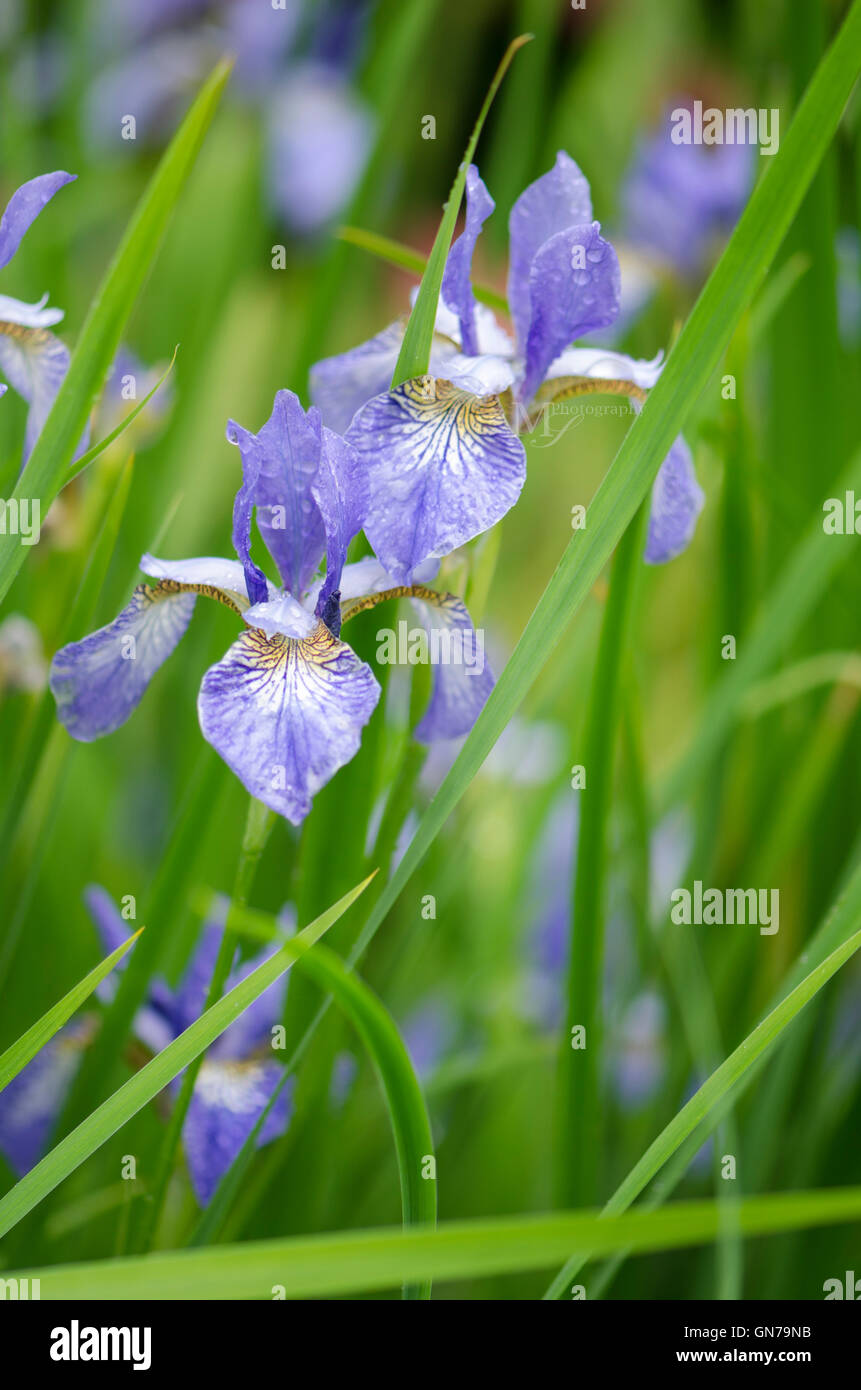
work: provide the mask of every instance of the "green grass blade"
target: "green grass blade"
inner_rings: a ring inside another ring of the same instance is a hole
[[[396,1148],[400,1178],[404,1226],[433,1225],[436,1220],[436,1195],[435,1160],[430,1123],[422,1092],[408,1053],[393,1019],[377,997],[361,979],[346,969],[338,956],[327,948],[319,946],[300,955],[297,966],[333,995],[358,1032],[371,1057],[385,1092]],[[404,1296],[413,1299],[430,1297],[430,1281],[424,1281],[419,1285],[405,1285]],[[434,1176],[423,1178],[422,1171],[430,1160]]]
[[[342,226],[337,233],[340,240],[359,248],[395,267],[422,276],[428,264],[428,258],[415,249],[388,237],[356,227]],[[495,310],[504,314],[509,313],[506,297],[491,288],[473,282],[472,288],[477,299]]]
[[[721,1213],[717,1202],[699,1201],[672,1204],[659,1212],[638,1211],[610,1219],[593,1212],[519,1216],[446,1223],[435,1230],[381,1229],[237,1244],[206,1250],[178,1251],[136,1258],[13,1272],[12,1277],[41,1279],[41,1299],[96,1300],[271,1299],[273,1292],[300,1299],[396,1288],[402,1281],[438,1279],[458,1280],[545,1268],[573,1245],[588,1246],[605,1255],[624,1248],[639,1252],[678,1249],[710,1242],[720,1229]],[[741,1234],[754,1236],[857,1221],[861,1216],[861,1187],[754,1197],[736,1204],[735,1214]]]
[[[119,425],[78,459],[63,478],[64,487],[88,467],[114,442],[126,431],[151,400],[167,379],[174,365],[179,348],[177,344],[165,371],[147,394],[124,418]]]
[[[144,929],[140,928],[90,972],[70,991],[51,1008],[0,1056],[0,1092],[4,1089],[9,1083],[59,1030],[92,993],[134,943]]]
[[[839,33],[816,72],[784,140],[758,184],[726,248],[672,350],[665,369],[621,447],[589,507],[587,527],[575,533],[529,621],[514,652],[453,765],[420,822],[396,870],[379,899],[354,953],[357,957],[372,938],[562,638],[575,612],[588,594],[651,485],[690,408],[705,387],[786,232],[834,132],[857,75],[861,45],[861,0],[856,0]]]
[[[239,1015],[295,962],[298,953],[288,941],[282,948],[250,974],[148,1063],[69,1134],[0,1200],[0,1235],[5,1234],[124,1124],[167,1086],[186,1066],[203,1052]],[[297,935],[300,946],[313,944],[326,932],[363,892],[370,879],[365,879]]]
[[[199,149],[216,110],[232,64],[222,60],[208,78],[160,162],[136,210],[89,311],[65,377],[40,436],[13,494],[17,498],[40,498],[44,513],[63,485],[66,469],[82,436],[91,409],[104,384],[127,321],[162,240],[170,216],[183,189]],[[4,598],[27,552],[14,537],[0,536],[0,600]]]
[[[804,1006],[861,947],[861,931],[857,931],[805,977],[762,1021],[712,1074],[653,1142],[616,1190],[604,1208],[607,1216],[617,1215],[625,1210],[683,1142],[762,1054],[779,1039],[781,1034]],[[545,1297],[556,1298],[561,1296],[584,1257],[580,1254],[572,1257],[550,1286]]]
[[[566,1025],[559,1044],[556,1176],[559,1206],[587,1206],[596,1200],[601,1159],[601,1123],[599,1099],[600,1015],[599,1000],[604,971],[605,895],[607,860],[607,824],[612,797],[621,693],[621,674],[628,646],[637,583],[641,573],[648,514],[645,506],[620,543],[614,561],[589,703],[582,755],[588,786],[580,801],[575,878],[569,926]],[[576,1025],[585,1028],[586,1048],[571,1048],[572,1030]]]
[[[464,190],[467,170],[472,160],[479,137],[494,97],[517,51],[530,40],[531,35],[521,35],[509,45],[498,67],[486,96],[452,187],[407,326],[392,381],[392,390],[408,379],[427,374],[439,297],[446,263]]]

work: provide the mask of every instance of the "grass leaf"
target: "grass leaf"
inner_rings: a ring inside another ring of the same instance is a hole
[[[0,1056],[0,1093],[9,1083],[59,1030],[109,973],[121,958],[135,942],[145,928],[141,928],[110,954],[49,1010]]]

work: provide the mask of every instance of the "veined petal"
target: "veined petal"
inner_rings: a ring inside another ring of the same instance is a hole
[[[526,188],[512,208],[509,220],[510,256],[507,298],[521,352],[525,349],[531,316],[531,297],[530,274],[534,259],[540,248],[553,236],[574,226],[592,223],[592,211],[589,184],[576,164],[564,151],[559,151],[554,168]]]
[[[325,578],[316,602],[316,612],[338,636],[340,615],[337,597],[349,545],[363,525],[368,503],[368,486],[366,473],[356,452],[341,436],[324,427],[322,434],[322,448],[319,468],[311,490],[322,517],[326,535],[327,559]]]
[[[600,234],[599,223],[576,225],[558,233],[544,243],[534,256],[529,274],[530,312],[525,347],[525,372],[519,395],[524,400],[531,399],[554,360],[576,339],[612,323],[619,313],[621,289],[619,265],[614,249]]]
[[[251,509],[256,508],[258,526],[288,591],[298,598],[304,593],[323,555],[326,540],[323,520],[311,491],[320,461],[322,445],[320,413],[314,406],[306,413],[295,393],[284,389],[276,393],[272,414],[256,436],[230,420],[227,431],[228,440],[240,448],[244,480],[238,494],[234,514],[234,544],[246,568],[255,601],[263,597],[264,575],[249,558]]]
[[[119,728],[136,708],[153,675],[173,651],[188,626],[197,595],[180,591],[172,580],[164,580],[154,586],[138,585],[129,604],[111,624],[57,652],[52,661],[49,684],[57,704],[58,718],[75,740],[90,742]]]
[[[45,328],[31,327],[8,321],[0,321],[0,367],[13,387],[29,404],[25,436],[24,457],[26,461],[46,420],[69,365],[70,355],[64,343]]]
[[[367,468],[371,496],[364,529],[379,559],[398,582],[407,582],[417,566],[429,558],[440,558],[497,523],[517,499],[525,478],[525,450],[508,425],[500,400],[493,395],[481,397],[470,394],[445,379],[430,377],[409,380],[392,392],[375,398],[358,413],[347,435]]]
[[[403,319],[389,325],[373,338],[344,353],[323,359],[312,366],[309,377],[310,396],[326,425],[340,434],[345,434],[356,412],[370,399],[389,389],[403,339],[405,324]]]
[[[345,604],[352,600],[358,599],[396,587],[397,581],[374,556],[368,556],[345,567],[342,575],[341,590],[341,601]],[[433,581],[439,569],[439,561],[429,560],[417,568],[413,575],[415,583],[427,584]]]
[[[428,650],[433,669],[432,693],[428,707],[415,731],[415,737],[422,742],[461,737],[471,729],[494,684],[494,678],[485,660],[483,632],[475,630],[465,605],[455,595],[439,593],[433,600],[412,599],[413,604],[428,635]]]
[[[259,603],[246,610],[243,618],[250,627],[260,629],[269,637],[283,636],[295,639],[305,639],[311,637],[317,626],[317,619],[300,603],[284,590],[268,601]]]
[[[16,252],[24,235],[35,219],[58,190],[67,183],[75,180],[76,176],[62,171],[58,171],[34,177],[19,187],[9,201],[0,220],[0,268],[8,264]]]
[[[211,1199],[221,1178],[233,1162],[270,1099],[283,1074],[283,1069],[275,1063],[264,1061],[216,1061],[207,1057],[201,1066],[183,1128],[183,1142],[195,1194],[201,1206],[206,1206]],[[292,1112],[292,1081],[288,1081],[263,1126],[257,1143],[262,1146],[285,1132]]]
[[[244,632],[222,660],[207,671],[201,687],[198,709],[202,732],[253,795],[297,825],[309,812],[313,795],[358,751],[361,731],[379,700],[380,688],[369,667],[319,621],[310,637],[298,640],[253,629]]]
[[[449,309],[456,314],[459,325],[461,345],[465,354],[476,357],[479,353],[475,321],[476,304],[471,285],[471,266],[476,242],[486,219],[495,208],[495,204],[481,178],[475,165],[469,165],[466,175],[466,213],[464,230],[451,247],[445,267],[441,290],[442,297]]]
[[[649,564],[665,563],[681,553],[691,541],[705,498],[696,478],[691,450],[682,436],[678,436],[663,463],[653,486],[648,533],[644,559]]]

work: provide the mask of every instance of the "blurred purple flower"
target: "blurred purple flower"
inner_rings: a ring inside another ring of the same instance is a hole
[[[49,1040],[23,1069],[0,1093],[0,1150],[18,1176],[23,1176],[37,1163],[48,1147],[68,1091],[80,1064],[84,1048],[92,1036],[94,1019],[84,1016],[65,1025]]]
[[[183,1128],[183,1143],[194,1191],[201,1206],[208,1205],[223,1175],[233,1162],[283,1079],[283,1066],[271,1059],[271,1030],[281,1019],[285,983],[283,977],[260,995],[211,1045],[200,1068]],[[178,987],[173,991],[161,980],[154,981],[146,1003],[135,1019],[135,1031],[141,1042],[157,1054],[201,1016],[221,940],[227,904],[222,902],[217,919],[208,921]],[[89,911],[99,931],[106,951],[113,951],[128,936],[125,923],[108,893],[94,885],[85,894]],[[281,1090],[260,1131],[256,1144],[263,1146],[286,1132],[292,1112],[292,1079]],[[265,952],[234,967],[226,986],[226,993],[267,959]]]
[[[641,143],[627,178],[623,194],[626,236],[634,244],[683,275],[694,276],[705,266],[715,244],[729,234],[745,205],[753,183],[756,152],[752,145],[727,143],[711,146],[672,143],[670,110],[687,104],[680,102],[667,109],[657,133]]]

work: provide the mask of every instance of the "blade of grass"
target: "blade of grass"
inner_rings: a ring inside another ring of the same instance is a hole
[[[6,1233],[133,1116],[157,1095],[216,1039],[238,1016],[294,963],[298,953],[289,942],[238,984],[149,1062],[53,1149],[8,1192],[0,1200],[0,1236]],[[301,945],[314,944],[363,892],[369,880],[364,880],[297,935]]]
[[[614,1193],[604,1208],[606,1216],[614,1216],[626,1210],[672,1154],[718,1102],[722,1099],[751,1066],[777,1039],[804,1006],[861,946],[861,932],[857,932],[812,970],[719,1066],[653,1142]],[[572,1256],[551,1284],[544,1297],[549,1299],[560,1297],[586,1257],[579,1254]]]
[[[588,786],[580,801],[575,876],[568,941],[567,1017],[560,1043],[557,1078],[557,1130],[555,1148],[558,1206],[585,1206],[596,1201],[601,1155],[599,1092],[599,1062],[601,1051],[600,989],[603,973],[607,847],[607,822],[612,795],[621,693],[621,673],[628,646],[637,582],[641,572],[648,513],[645,506],[622,538],[615,556],[590,695],[582,758]],[[574,1049],[572,1039],[575,1026],[584,1028],[585,1047]]]
[[[403,1227],[436,1224],[436,1193],[435,1160],[430,1123],[422,1092],[408,1053],[393,1019],[377,996],[356,974],[347,971],[336,953],[319,944],[311,950],[300,952],[295,965],[306,973],[322,988],[330,992],[356,1029],[373,1062],[385,1094],[396,1150],[400,1177]],[[220,1225],[236,1186],[236,1174],[230,1169],[211,1202],[191,1242],[195,1245],[206,1244]],[[404,1286],[405,1299],[430,1298],[430,1282],[425,1280],[419,1285]],[[434,1176],[423,1177],[423,1169],[430,1159]],[[256,1132],[245,1142],[253,1153]],[[243,914],[237,912],[237,928],[241,931]],[[277,922],[270,918],[273,931],[277,931]],[[262,1128],[263,1114],[254,1130]],[[232,1167],[238,1166],[243,1154]]]
[[[169,219],[189,175],[196,156],[216,110],[232,64],[222,60],[209,76],[160,162],[134,214],[116,254],[91,305],[65,377],[41,433],[13,494],[17,498],[39,498],[44,512],[65,483],[67,467],[80,440],[94,402],[105,381],[124,328],[159,247]],[[4,598],[27,553],[15,537],[0,536],[0,602]]]
[[[634,1212],[610,1219],[593,1212],[519,1216],[446,1223],[434,1230],[381,1229],[246,1243],[201,1251],[179,1251],[136,1258],[13,1272],[13,1278],[40,1278],[42,1299],[97,1300],[270,1299],[274,1290],[296,1299],[394,1288],[403,1281],[470,1278],[544,1268],[559,1258],[559,1252],[576,1244],[607,1254],[626,1247],[638,1252],[678,1249],[711,1241],[722,1217],[716,1202],[698,1201],[672,1204],[658,1212]],[[861,1187],[755,1197],[737,1203],[737,1222],[742,1235],[754,1236],[856,1221],[861,1217]]]
[[[0,1092],[17,1076],[40,1049],[46,1044],[90,995],[135,942],[144,928],[142,927],[111,953],[10,1046],[0,1057]]]
[[[532,35],[521,35],[509,44],[490,85],[447,201],[439,227],[407,326],[392,380],[392,390],[408,379],[427,374],[438,303],[445,266],[465,186],[467,170],[472,160],[479,137],[494,97],[517,51],[530,41]]]
[[[167,379],[174,365],[179,348],[178,344],[165,371],[147,394],[124,418],[119,425],[77,460],[64,477],[62,485],[64,487],[87,468],[114,442],[127,430],[144,409]]]

